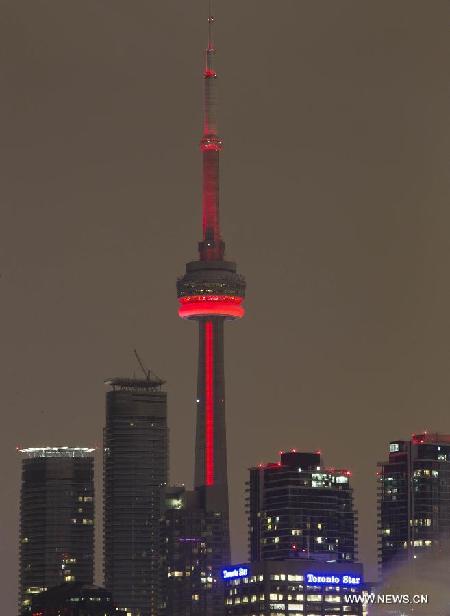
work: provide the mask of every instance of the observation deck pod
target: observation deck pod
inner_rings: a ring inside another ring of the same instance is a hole
[[[185,275],[177,280],[177,292],[179,303],[179,314],[180,318],[197,320],[204,318],[217,316],[233,320],[244,316],[245,278],[236,272],[236,264],[228,261],[195,261],[187,263]]]

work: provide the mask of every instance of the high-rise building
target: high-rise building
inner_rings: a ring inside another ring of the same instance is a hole
[[[327,563],[306,559],[270,560],[253,563],[230,566],[223,570],[225,585],[225,616],[366,616],[367,610],[363,600],[367,593],[363,577],[363,568],[361,564],[351,563]]]
[[[209,36],[204,73],[205,107],[203,134],[201,145],[203,160],[203,233],[199,248],[199,259],[186,264],[186,274],[177,280],[180,317],[198,322],[199,337],[196,444],[195,451],[195,487],[203,491],[206,510],[221,512],[228,517],[228,495],[225,406],[224,347],[224,321],[241,318],[244,314],[243,303],[245,291],[245,279],[236,272],[236,264],[224,259],[225,245],[221,236],[219,220],[219,157],[223,142],[218,134],[216,112],[216,90],[217,74],[214,67],[215,48],[212,38],[213,16],[209,16]],[[223,555],[224,562],[228,562],[229,552],[229,547]]]
[[[227,547],[228,521],[221,512],[207,511],[200,499],[202,494],[198,490],[186,491],[184,487],[168,487],[165,494],[165,514],[162,521],[162,543],[161,547],[162,567],[162,591],[161,616],[197,616],[212,615],[217,616],[223,613],[223,587],[215,575],[223,566],[223,554]]]
[[[33,598],[31,609],[31,616],[127,616],[127,612],[116,609],[113,603],[111,594],[104,589],[93,585],[86,585],[75,582],[71,583],[69,581],[40,594]]]
[[[104,432],[104,564],[105,586],[113,595],[115,603],[135,616],[155,616],[157,612],[160,574],[159,567],[159,556],[161,504],[161,489],[167,483],[168,461],[167,393],[162,390],[163,381],[149,375],[148,379],[131,379],[117,378],[107,381],[109,389],[106,395],[106,426]]]
[[[94,449],[65,447],[38,447],[19,450],[22,455],[22,472],[20,518],[20,600],[19,612],[29,610],[33,596],[61,583],[74,581],[92,585],[94,568]]]
[[[303,453],[292,451],[281,453],[279,462],[262,465],[251,469],[247,495],[247,508],[249,519],[249,544],[251,561],[298,558],[312,555],[316,559],[341,562],[354,562],[357,556],[357,516],[353,502],[353,492],[350,482],[351,473],[347,470],[324,467],[320,453]]]
[[[390,565],[419,558],[423,554],[448,553],[450,546],[450,435],[425,433],[413,435],[411,440],[399,440],[390,442],[388,460],[379,463],[378,480],[378,521],[379,563],[384,573]]]

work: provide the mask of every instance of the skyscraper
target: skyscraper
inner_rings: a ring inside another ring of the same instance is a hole
[[[379,561],[384,573],[394,563],[416,560],[423,554],[442,554],[450,550],[450,435],[438,434],[418,434],[412,436],[411,440],[392,441],[389,445],[389,460],[379,463],[378,482],[378,506],[379,510],[378,523]]]
[[[217,127],[216,100],[217,75],[214,65],[215,49],[212,36],[213,17],[210,10],[209,21],[209,35],[204,72],[204,113],[203,134],[200,145],[203,159],[203,232],[199,247],[199,259],[186,264],[186,272],[177,282],[180,317],[198,322],[199,338],[196,439],[195,452],[195,489],[199,492],[205,511],[218,512],[228,523],[228,495],[225,402],[224,349],[224,321],[243,317],[243,302],[245,291],[245,279],[236,272],[236,263],[224,260],[225,245],[221,236],[219,218],[219,157],[222,146]],[[222,558],[223,563],[229,562],[229,532],[227,529]]]
[[[356,514],[353,504],[353,491],[350,485],[350,471],[324,467],[320,453],[303,453],[292,451],[281,454],[279,463],[271,463],[250,469],[250,477],[247,501],[249,521],[250,561],[312,557],[326,561],[355,562],[357,553],[357,529]]]
[[[40,447],[19,450],[23,454],[20,517],[20,601],[19,612],[29,610],[33,596],[61,583],[74,581],[91,585],[93,581],[94,557],[94,449],[63,447]]]
[[[114,602],[133,616],[153,616],[157,614],[159,582],[160,578],[159,563],[161,500],[162,486],[167,482],[168,462],[167,395],[162,389],[163,381],[149,375],[148,379],[130,379],[116,378],[106,382],[110,388],[106,396],[106,426],[104,432],[104,562],[105,586],[113,595]]]
[[[165,515],[163,519],[163,540],[161,548],[163,578],[162,583],[163,588],[161,608],[161,616],[219,616],[223,611],[223,588],[216,576],[223,566],[223,554],[227,547],[227,534],[228,526],[222,514],[214,511],[206,511],[200,499],[198,491],[186,491],[184,487],[171,487],[166,490],[165,501]]]

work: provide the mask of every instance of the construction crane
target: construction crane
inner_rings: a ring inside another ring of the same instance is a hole
[[[134,349],[134,353],[138,363],[144,375],[146,380],[150,383],[153,381],[158,381],[162,384],[165,382],[157,376],[157,375],[153,373],[153,380],[152,377],[152,371],[146,368],[144,363],[143,362],[136,349]]]

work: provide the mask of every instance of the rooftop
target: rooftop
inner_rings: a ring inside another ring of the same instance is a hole
[[[81,458],[92,457],[92,455],[95,451],[95,448],[62,446],[58,447],[51,447],[47,446],[45,447],[18,448],[18,451],[29,458],[57,458],[61,457],[70,458]]]
[[[347,469],[328,467],[324,466],[320,451],[310,452],[301,452],[295,449],[288,451],[279,451],[280,461],[276,462],[261,463],[256,467],[251,467],[254,469],[284,469],[308,472],[315,472],[326,473],[336,475],[344,475],[350,478],[351,472]]]
[[[413,444],[437,444],[441,443],[450,444],[450,435],[446,434],[423,432],[425,433],[419,434],[412,434],[412,440]]]
[[[142,390],[151,390],[160,389],[164,385],[165,381],[156,376],[152,375],[147,378],[143,379],[115,377],[105,381],[105,385],[111,387],[114,391],[119,390],[131,391]]]

